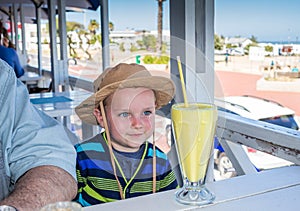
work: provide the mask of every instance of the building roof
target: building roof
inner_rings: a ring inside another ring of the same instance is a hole
[[[225,43],[228,44],[240,44],[245,42],[246,41],[251,41],[250,39],[241,37],[233,37],[225,39]]]

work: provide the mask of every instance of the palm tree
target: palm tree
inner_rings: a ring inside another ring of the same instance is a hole
[[[99,29],[100,24],[95,20],[93,19],[94,20],[90,20],[90,22],[88,26],[88,29],[92,35],[96,35],[96,30]]]
[[[163,10],[163,2],[167,0],[157,0],[158,2],[158,31],[157,46],[157,50],[160,55],[162,48],[162,26]]]
[[[67,41],[69,49],[69,53],[71,58],[79,58],[77,52],[73,46],[74,42],[75,43],[72,38],[72,35],[68,33],[67,34]],[[77,31],[82,30],[84,29],[84,25],[81,24],[76,22],[71,22],[67,21],[66,24],[67,32],[73,31]]]
[[[113,22],[109,22],[109,31],[113,31],[114,30],[114,26]]]
[[[98,37],[97,39],[96,31],[99,29],[100,24],[95,20],[90,20],[90,22],[88,26],[88,31],[84,29],[79,30],[78,33],[78,37],[80,41],[79,45],[81,50],[88,56],[88,60],[92,60],[92,56],[90,52],[89,51],[90,46],[96,42],[97,42]],[[87,40],[85,44],[86,44],[86,47],[83,46],[83,37],[86,41]]]

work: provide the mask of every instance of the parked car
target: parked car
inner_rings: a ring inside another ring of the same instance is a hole
[[[228,49],[228,54],[234,56],[244,56],[245,54],[243,49],[241,48],[230,48],[232,49]]]
[[[225,97],[222,99],[216,99],[214,103],[218,106],[218,110],[219,110],[242,116],[251,119],[258,120],[270,123],[297,130],[299,130],[299,124],[295,116],[295,112],[288,108],[283,106],[276,102],[261,98],[250,96],[244,95],[246,96],[235,96]],[[243,146],[250,160],[254,165],[258,171],[282,166],[292,165],[293,163],[260,151],[254,149],[249,147]],[[217,138],[215,138],[214,143],[214,148],[215,168],[219,171],[222,178],[229,178],[237,175],[230,160],[225,153],[222,147]]]

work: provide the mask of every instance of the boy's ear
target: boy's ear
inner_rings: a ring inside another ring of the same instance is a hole
[[[97,108],[95,108],[94,111],[94,116],[96,117],[97,121],[102,128],[104,128],[104,124],[103,117],[100,110]]]

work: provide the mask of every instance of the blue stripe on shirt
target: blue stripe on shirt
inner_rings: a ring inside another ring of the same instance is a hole
[[[153,165],[151,164],[147,164],[142,171],[141,174],[145,175],[150,174],[152,174],[153,170]],[[166,172],[167,171],[166,166],[161,165],[157,164],[156,167],[156,171],[157,175],[160,175]]]
[[[76,148],[77,152],[87,151],[94,150],[92,151],[104,152],[104,148],[103,148],[102,144],[96,143],[85,143],[87,144],[82,144],[77,146]]]
[[[158,150],[156,150],[156,156],[165,160],[167,160],[167,158],[166,154],[165,154],[162,152]],[[148,153],[148,157],[149,156],[153,157],[153,150],[154,149],[150,148]]]
[[[101,169],[107,171],[112,172],[112,167],[110,161],[95,160],[95,159],[92,160],[88,159],[84,159],[86,160],[82,160],[78,161],[80,166],[81,166],[82,170],[89,169]]]
[[[79,199],[77,200],[82,206],[86,207],[87,206],[91,206],[91,204],[86,201],[82,198],[82,194],[79,194]]]

